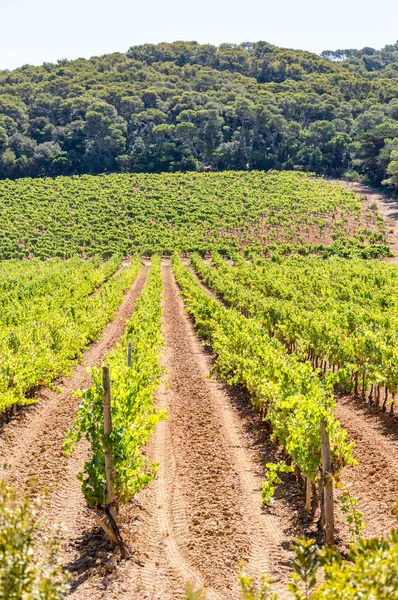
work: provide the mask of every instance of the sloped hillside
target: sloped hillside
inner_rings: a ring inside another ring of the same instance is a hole
[[[198,251],[204,253],[217,249],[225,254],[235,249],[255,250],[267,254],[279,249],[283,252],[334,254],[345,256],[358,255],[366,258],[388,255],[383,220],[370,204],[344,188],[306,173],[269,171],[229,172],[220,173],[123,174],[0,181],[0,214],[3,226],[0,235],[0,258],[58,257],[123,254],[171,254],[177,249],[184,252]]]

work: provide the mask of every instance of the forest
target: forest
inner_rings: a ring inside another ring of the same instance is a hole
[[[202,45],[195,42],[134,46],[126,52],[70,61],[65,59],[39,66],[25,65],[15,70],[0,70],[0,179],[114,172],[150,172],[295,169],[398,189],[398,42],[378,50],[371,48],[326,51],[319,55],[303,51],[280,48],[261,41],[257,43]]]

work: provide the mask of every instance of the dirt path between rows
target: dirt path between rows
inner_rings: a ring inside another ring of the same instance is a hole
[[[350,491],[358,501],[358,507],[363,513],[363,517],[366,527],[364,531],[365,537],[383,536],[390,532],[392,528],[397,528],[397,519],[392,512],[398,495],[398,433],[396,421],[388,416],[373,410],[355,398],[349,396],[338,399],[336,414],[344,429],[348,431],[350,441],[355,441],[354,456],[358,462],[357,467],[347,467],[343,470],[342,477],[345,482],[350,484]]]
[[[78,553],[75,546],[76,540],[81,539],[83,543],[83,554],[90,554],[90,545],[84,541],[85,532],[93,529],[92,517],[88,514],[76,476],[81,469],[87,452],[87,446],[83,441],[72,456],[68,457],[63,456],[62,446],[68,429],[72,424],[74,416],[79,400],[72,396],[73,389],[89,387],[91,379],[85,368],[100,364],[105,354],[120,340],[125,328],[125,323],[133,313],[134,303],[141,293],[146,280],[148,267],[144,267],[127,293],[113,320],[105,328],[99,341],[96,342],[84,353],[82,363],[75,368],[71,377],[65,377],[58,385],[61,391],[57,393],[46,388],[39,393],[38,404],[28,407],[16,418],[4,427],[0,434],[0,449],[1,477],[19,493],[34,497],[40,494],[47,494],[46,501],[43,511],[43,536],[47,534],[57,522],[64,522],[63,545],[64,562],[72,564]],[[84,557],[81,564],[75,564],[76,571],[84,569]]]
[[[160,480],[162,492],[159,499],[170,504],[162,524],[174,539],[168,546],[168,553],[178,553],[196,578],[198,584],[203,583],[211,589],[208,598],[233,598],[236,578],[239,562],[246,562],[249,570],[257,575],[262,572],[278,577],[283,555],[279,526],[275,519],[262,512],[260,492],[261,483],[242,435],[242,427],[232,409],[229,397],[218,382],[206,378],[212,365],[200,345],[188,316],[183,313],[183,305],[169,266],[164,266],[165,300],[164,315],[166,346],[165,366],[169,373],[166,401],[169,407],[169,420],[165,424],[164,443],[159,444],[165,464]]]
[[[282,524],[280,513],[262,510],[260,489],[264,472],[264,460],[272,460],[270,442],[264,442],[252,414],[241,400],[232,398],[224,386],[208,376],[211,366],[211,359],[202,348],[188,316],[184,313],[183,304],[168,261],[163,262],[164,292],[163,330],[166,343],[164,365],[168,373],[167,384],[158,393],[158,406],[168,406],[168,419],[157,426],[147,451],[151,458],[159,463],[159,476],[149,487],[141,492],[122,512],[121,521],[134,555],[132,561],[120,563],[106,582],[102,578],[102,590],[90,598],[116,598],[126,600],[183,600],[186,581],[191,581],[195,589],[204,588],[207,600],[231,600],[238,598],[237,577],[240,562],[244,562],[246,571],[256,577],[262,572],[275,581],[275,589],[281,592],[281,598],[287,598],[285,584],[291,571],[289,545],[296,532],[284,533],[289,520]]]

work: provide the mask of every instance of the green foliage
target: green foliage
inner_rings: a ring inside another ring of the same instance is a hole
[[[356,508],[357,500],[350,494],[348,486],[340,480],[336,482],[336,487],[340,492],[337,499],[340,501],[340,507],[342,511],[346,516],[346,520],[349,526],[350,533],[358,539],[361,531],[366,527],[362,519],[363,513]]]
[[[387,168],[387,173],[390,177],[383,181],[383,184],[391,187],[396,191],[398,188],[398,149],[393,149],[389,155],[390,161]],[[396,138],[396,146],[398,143],[398,138]]]
[[[367,540],[359,539],[357,544],[352,544],[348,560],[343,560],[337,553],[330,549],[319,551],[319,560],[325,570],[325,580],[310,598],[314,600],[334,599],[341,600],[398,600],[398,538],[394,530],[387,539],[371,539]]]
[[[224,254],[243,247],[271,253],[279,248],[287,253],[300,251],[349,255],[367,250],[386,252],[383,239],[375,244],[371,239],[372,234],[379,231],[375,215],[364,233],[361,229],[361,238],[353,237],[352,232],[360,226],[361,201],[346,189],[305,173],[272,171],[267,173],[259,172],[194,173],[178,174],[116,174],[105,176],[59,177],[55,179],[23,179],[16,181],[0,181],[0,214],[3,220],[0,235],[0,259],[36,257],[45,258],[56,256],[67,257],[78,254],[84,257],[96,254],[108,257],[113,254],[132,255],[172,254],[177,248],[184,252],[196,251],[202,254],[216,249]],[[336,214],[340,216],[340,227],[331,226]]]
[[[191,582],[187,582],[185,592],[185,600],[206,600],[207,595],[204,589],[200,589],[196,590],[194,584]]]
[[[370,539],[366,540],[359,538],[356,543],[351,543],[348,559],[344,559],[339,553],[329,547],[319,550],[313,540],[298,539],[292,546],[295,555],[293,561],[294,572],[291,576],[292,582],[287,586],[295,600],[398,600],[398,536],[393,530],[390,536],[384,539]],[[253,583],[251,578],[241,573],[239,577],[242,593],[242,600],[255,600],[262,598],[276,600],[278,595],[267,596],[269,583],[266,579],[265,596],[261,596],[261,591]],[[321,583],[316,580],[320,567],[324,569]]]
[[[141,261],[137,258],[127,267],[116,273],[121,263],[120,257],[116,256],[104,263],[98,258],[85,261],[76,257],[67,261],[52,259],[44,263],[37,260],[3,262],[0,266],[0,353],[1,357],[0,378],[0,411],[16,403],[21,405],[33,402],[32,393],[38,386],[49,385],[59,375],[68,373],[87,345],[95,339],[112,316],[122,300],[124,291],[129,287],[141,268]]]
[[[59,600],[67,596],[68,590],[66,580],[57,561],[58,544],[55,539],[48,541],[44,558],[39,558],[36,545],[40,543],[39,534],[40,521],[39,516],[39,502],[32,505],[26,500],[18,503],[15,494],[0,481],[0,597],[4,600],[28,599],[33,600]]]
[[[334,258],[323,260],[317,257],[278,257],[271,260],[256,258],[250,264],[236,254],[234,265],[228,264],[218,255],[213,252],[211,265],[206,264],[197,256],[192,256],[192,264],[201,278],[223,297],[226,302],[247,316],[259,319],[268,333],[301,359],[311,359],[314,368],[327,365],[329,371],[324,378],[325,384],[337,384],[358,392],[365,384],[364,393],[371,386],[379,386],[380,392],[379,403],[385,406],[392,402],[392,395],[398,391],[398,269],[396,265],[377,261],[345,260]]]
[[[262,497],[262,501],[264,505],[271,505],[273,501],[273,498],[275,490],[275,486],[282,483],[282,481],[277,473],[282,473],[293,472],[294,468],[282,461],[277,463],[266,463],[266,472],[265,479],[262,485],[262,489],[261,493]]]
[[[113,171],[160,172],[213,169],[300,169],[336,176],[353,169],[377,184],[385,178],[388,162],[383,151],[389,140],[397,137],[397,43],[378,51],[371,49],[328,51],[322,56],[302,51],[279,48],[263,41],[241,44],[201,45],[195,42],[134,46],[127,52],[71,61],[61,61],[0,72],[0,178],[37,177]]]
[[[157,471],[157,465],[149,463],[142,451],[157,423],[166,417],[165,410],[158,412],[153,402],[153,396],[160,383],[163,372],[159,362],[163,340],[161,334],[161,305],[162,283],[159,257],[154,257],[149,274],[147,283],[141,296],[136,302],[134,314],[129,321],[122,342],[106,358],[105,363],[110,367],[112,416],[112,431],[108,448],[112,451],[114,487],[118,502],[125,503],[153,479]],[[69,431],[64,447],[66,454],[73,452],[75,444],[84,436],[91,444],[91,458],[85,462],[84,469],[78,477],[82,484],[83,493],[89,506],[96,507],[103,505],[106,497],[106,485],[104,452],[105,448],[103,410],[103,397],[102,370],[94,367],[91,371],[93,383],[91,387],[78,393],[81,399],[73,428]],[[129,342],[132,346],[132,364],[130,368],[127,364],[126,355]]]
[[[285,450],[304,475],[315,479],[321,460],[320,421],[326,421],[331,443],[333,470],[336,475],[344,464],[353,464],[352,445],[347,443],[347,432],[341,429],[333,413],[334,400],[329,390],[325,388],[310,364],[299,361],[297,357],[289,354],[279,341],[269,337],[261,321],[254,318],[248,319],[234,309],[227,309],[202,290],[194,276],[185,268],[176,254],[173,258],[173,269],[182,293],[187,311],[193,315],[198,331],[212,347],[216,357],[215,368],[219,376],[231,384],[243,385],[250,392],[253,405],[263,413],[265,419],[271,423],[274,438]]]
[[[319,565],[317,554],[317,547],[314,540],[298,539],[292,546],[295,556],[293,560],[293,565],[295,573],[291,575],[292,582],[288,585],[288,589],[292,592],[295,599],[300,600],[307,600],[312,597],[311,593],[314,589],[317,583],[316,576]]]
[[[248,576],[244,571],[242,566],[238,576],[238,580],[241,591],[241,600],[277,600],[277,595],[270,592],[272,581],[268,579],[263,575],[261,576],[259,586],[254,582],[252,577]]]

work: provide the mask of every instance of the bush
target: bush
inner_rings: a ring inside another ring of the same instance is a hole
[[[359,539],[357,543],[351,543],[347,560],[331,548],[318,549],[314,540],[298,539],[292,547],[295,555],[293,562],[294,572],[291,576],[291,583],[287,586],[294,600],[398,600],[398,534],[393,530],[387,539]],[[270,581],[262,577],[259,588],[252,579],[241,572],[238,577],[241,590],[241,600],[276,600],[280,597],[270,591]],[[317,575],[322,565],[324,574],[323,581],[319,586]]]
[[[57,560],[58,543],[51,539],[40,559],[37,552],[38,546],[38,532],[40,525],[38,514],[40,502],[32,504],[27,500],[18,503],[14,493],[1,481],[0,486],[0,599],[5,600],[59,600],[65,597],[68,591],[66,577],[62,572]]]

